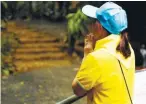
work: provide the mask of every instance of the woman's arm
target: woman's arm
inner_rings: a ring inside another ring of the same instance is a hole
[[[77,78],[75,78],[72,83],[72,87],[74,94],[76,94],[78,96],[82,96],[86,94],[88,92],[84,90],[78,83],[76,79]]]
[[[91,32],[88,36],[87,34],[87,37],[85,39],[84,54],[84,58],[83,59],[91,52],[93,51],[93,46],[94,46],[93,42],[94,36]],[[82,88],[77,81],[76,78],[75,78],[72,83],[72,86],[74,94],[76,94],[78,96],[82,96],[86,94],[88,92]]]

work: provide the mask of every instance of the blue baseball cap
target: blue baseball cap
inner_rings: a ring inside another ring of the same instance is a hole
[[[127,20],[127,16],[125,10],[121,9],[123,8],[118,5],[112,2],[107,2],[105,3],[99,8],[89,5],[85,5],[82,9],[82,12],[86,15],[92,18],[96,18],[104,28],[108,30],[110,33],[115,34],[120,34],[120,32],[121,32],[125,29],[127,28],[128,24]]]

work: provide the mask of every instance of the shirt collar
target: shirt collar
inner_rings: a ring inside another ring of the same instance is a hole
[[[117,53],[116,48],[120,41],[120,35],[114,35],[112,34],[100,40],[96,41],[95,47],[94,50],[95,51],[99,49],[104,49],[109,53],[114,56],[119,60],[120,60],[120,62],[127,68],[125,69],[129,69],[131,66],[131,62],[134,62],[131,60],[134,60],[134,52],[132,48],[131,47],[130,45],[131,52],[131,56],[133,56],[125,59],[126,58],[122,56],[124,55],[121,55],[118,51]]]
[[[100,40],[96,41],[96,42],[95,46],[94,51],[101,48],[106,48],[115,49],[118,44],[120,40],[120,35],[114,35],[112,34]]]

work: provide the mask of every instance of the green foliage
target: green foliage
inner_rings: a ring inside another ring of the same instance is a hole
[[[19,44],[18,43],[16,35],[12,33],[8,33],[4,32],[6,33],[2,33],[1,40],[1,64],[2,74],[7,75],[14,70],[13,62],[12,61],[13,59],[12,54],[15,50],[15,48],[17,48]]]
[[[1,30],[6,29],[7,25],[6,21],[2,20],[1,21],[1,28],[0,26]]]
[[[2,35],[1,39],[2,37],[1,42],[1,50],[2,54],[5,54],[6,55],[12,52],[13,52],[13,48],[16,48],[18,45],[18,41],[16,41],[17,39],[16,35],[12,33],[7,34]]]
[[[87,15],[86,17],[83,13],[82,13],[80,9],[78,9],[76,13],[72,13],[67,15],[66,17],[68,21],[68,30],[69,34],[71,34],[75,35],[76,38],[81,37],[78,35],[81,35],[82,29],[83,31],[84,25],[83,24],[87,21],[88,21]]]
[[[1,1],[2,4],[4,8],[8,8],[8,6],[6,2],[5,1]]]
[[[12,1],[14,2],[8,1],[2,1],[2,15],[3,13],[2,17],[4,17],[8,19],[13,19],[20,18],[22,19],[33,18],[31,17],[36,18],[47,17],[49,19],[54,19],[54,18],[56,19],[60,17],[67,15],[66,10],[68,10],[67,2],[66,2],[61,1],[64,3],[60,5],[61,2],[55,1]],[[59,5],[59,7],[56,6]]]
[[[44,2],[42,1],[38,1],[40,2],[34,1],[32,3],[32,12],[36,14],[36,15],[40,15],[40,17],[43,13],[44,7],[45,9]]]

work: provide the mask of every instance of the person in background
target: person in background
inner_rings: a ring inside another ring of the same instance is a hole
[[[143,57],[143,68],[146,68],[146,49],[144,44],[142,44],[140,50],[141,53]]]
[[[88,95],[87,96],[87,104],[130,104],[132,103],[133,93],[134,82],[135,64],[135,57],[134,52],[128,40],[128,34],[126,31],[128,27],[127,17],[126,13],[124,9],[118,5],[112,2],[107,2],[104,4],[99,8],[90,5],[86,5],[82,8],[82,12],[87,16],[93,20],[91,24],[88,25],[90,32],[90,34],[88,34],[85,40],[84,53],[84,57],[81,65],[72,83],[73,92],[78,96]]]
[[[136,70],[140,70],[143,69],[143,61],[144,63],[143,57],[140,51],[141,46],[139,42],[135,41],[131,41],[131,44],[135,54],[135,62]]]

